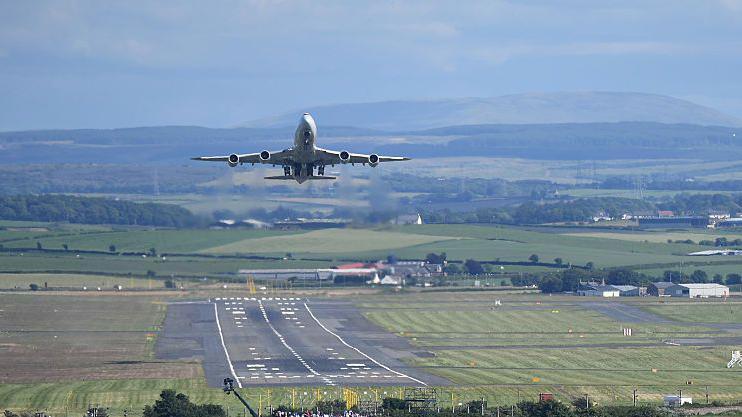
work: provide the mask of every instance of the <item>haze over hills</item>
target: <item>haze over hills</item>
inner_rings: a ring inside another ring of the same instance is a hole
[[[428,100],[406,100],[363,103],[350,103],[309,107],[271,117],[258,119],[242,124],[243,126],[264,128],[294,126],[300,114],[305,111],[312,112],[321,130],[323,126],[348,126],[395,131],[404,130],[416,130],[459,125],[504,124],[588,123],[633,121],[723,126],[742,126],[742,120],[725,114],[721,111],[669,96],[641,93],[607,92],[563,92],[559,93],[536,93],[518,94],[487,98],[463,98]]]

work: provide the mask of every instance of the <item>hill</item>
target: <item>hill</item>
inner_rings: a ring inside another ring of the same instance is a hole
[[[667,96],[641,93],[605,92],[563,92],[518,94],[487,98],[460,98],[452,99],[392,101],[315,106],[245,123],[242,126],[268,128],[294,126],[302,112],[307,111],[312,113],[320,126],[350,126],[386,130],[416,130],[458,125],[499,124],[587,123],[636,121],[725,126],[742,126],[742,120],[725,114],[717,110],[687,101]]]

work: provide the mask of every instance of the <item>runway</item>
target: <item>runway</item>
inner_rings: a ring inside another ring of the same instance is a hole
[[[169,358],[178,357],[178,349],[172,342],[187,346],[196,341],[202,349],[182,348],[182,357],[201,356],[209,385],[220,386],[223,378],[231,375],[241,386],[262,386],[311,385],[318,386],[389,385],[422,386],[432,383],[445,383],[449,382],[408,368],[398,358],[412,354],[408,351],[390,356],[388,348],[399,342],[395,336],[377,332],[349,303],[323,302],[312,303],[304,299],[292,297],[228,297],[186,304],[172,304],[169,308],[162,344],[158,342],[158,357],[163,352],[170,352]],[[198,319],[196,333],[189,317]],[[373,341],[365,340],[358,335],[368,335]],[[184,344],[185,339],[192,341]]]

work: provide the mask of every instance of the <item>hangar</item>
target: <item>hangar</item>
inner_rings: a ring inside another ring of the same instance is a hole
[[[691,283],[687,284],[676,284],[665,289],[665,294],[674,297],[702,298],[717,297],[727,297],[729,294],[729,288],[723,285],[714,283]]]

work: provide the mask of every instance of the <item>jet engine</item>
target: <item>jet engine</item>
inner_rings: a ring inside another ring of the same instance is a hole
[[[379,156],[376,154],[371,154],[370,156],[369,154],[368,161],[369,165],[373,167],[377,166],[379,162]]]
[[[342,151],[339,153],[339,157],[342,163],[346,163],[349,162],[350,158],[350,156],[349,152],[345,151]]]
[[[260,158],[262,161],[266,161],[270,159],[271,155],[269,151],[265,150],[263,150],[260,154]]]
[[[239,158],[240,157],[236,154],[231,154],[228,156],[228,160],[227,162],[230,167],[234,167],[238,165],[240,161]]]

